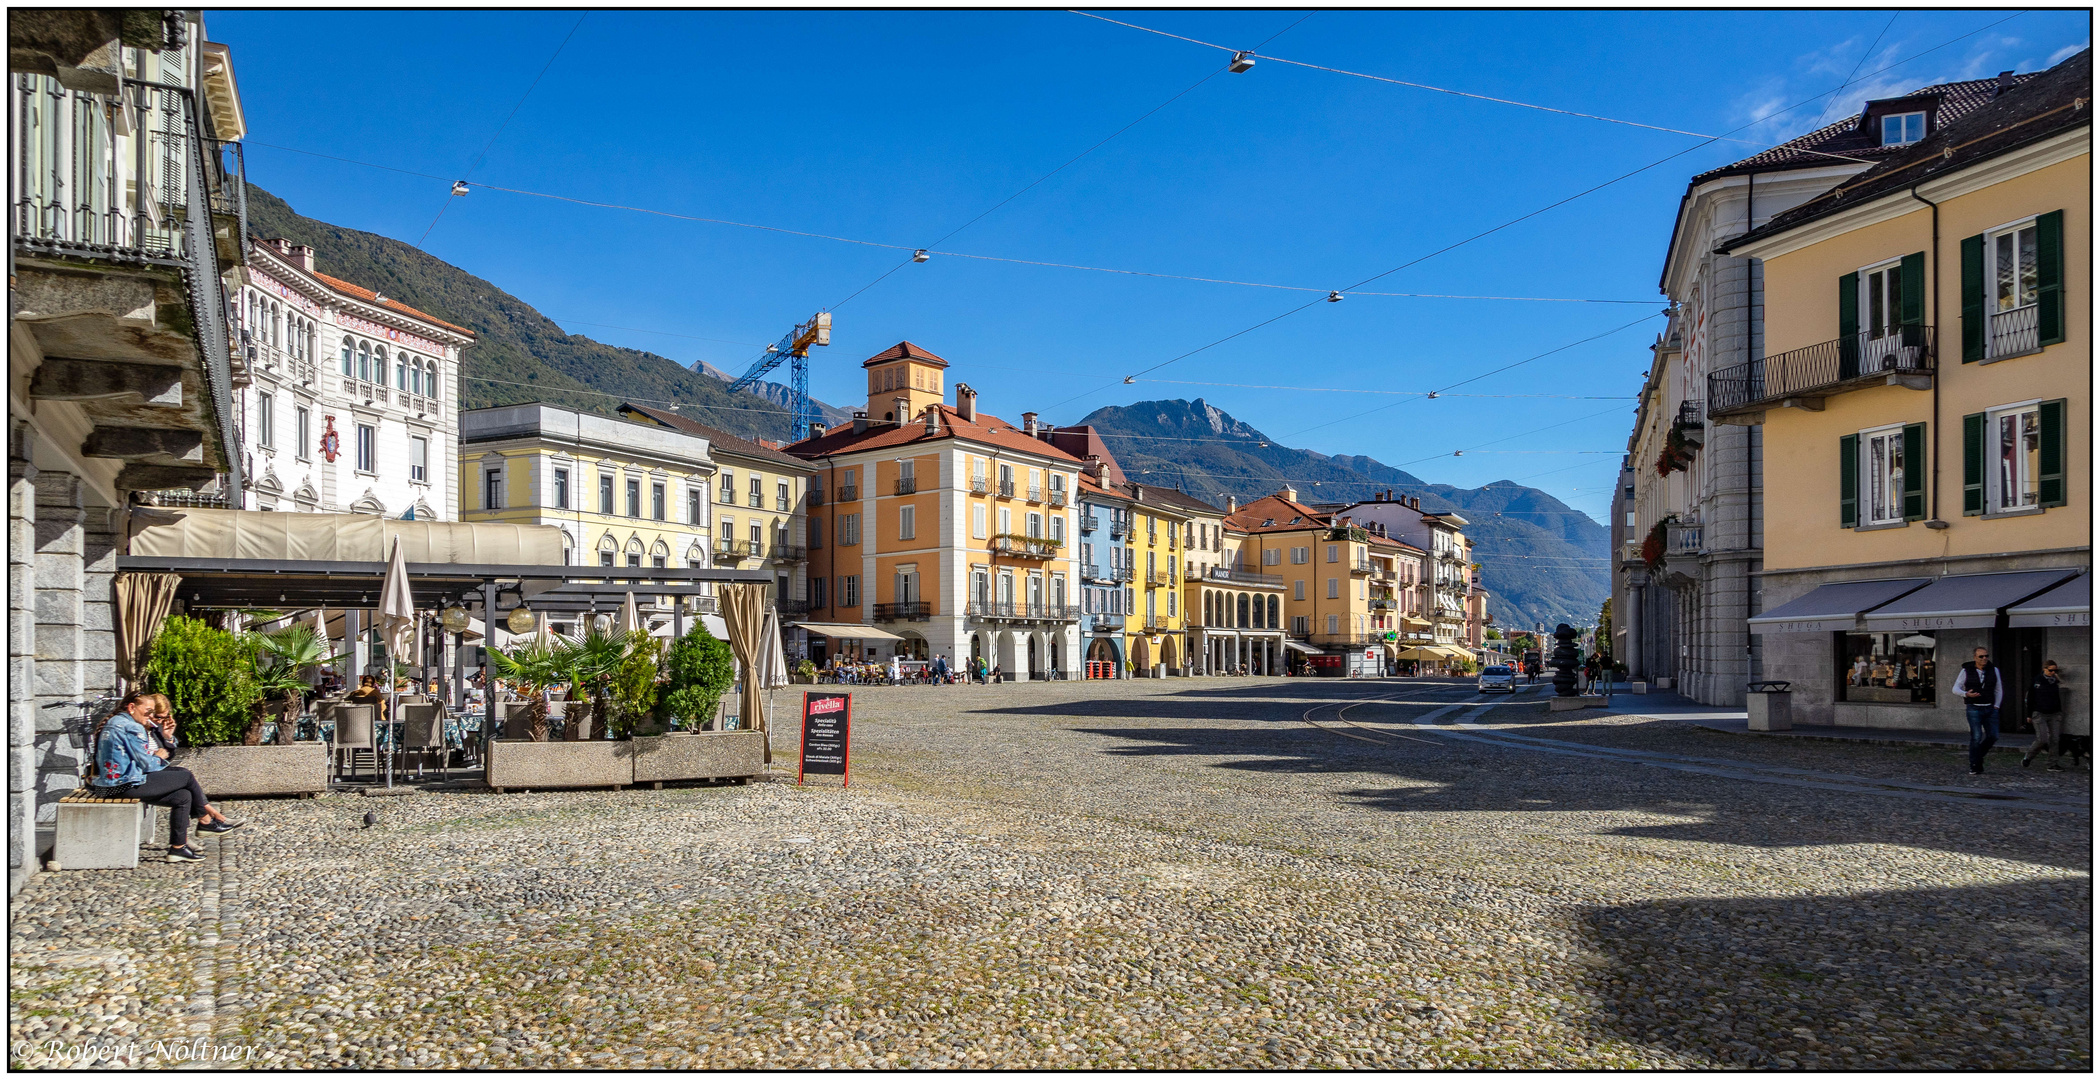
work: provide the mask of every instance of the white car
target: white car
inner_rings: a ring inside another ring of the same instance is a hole
[[[1496,665],[1483,668],[1478,679],[1478,691],[1483,693],[1497,690],[1514,694],[1516,687],[1515,671],[1512,667],[1504,665]]]

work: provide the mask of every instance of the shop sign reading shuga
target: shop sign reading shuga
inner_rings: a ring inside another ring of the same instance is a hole
[[[840,775],[843,786],[849,783],[850,718],[851,694],[806,692],[798,785],[807,774]]]

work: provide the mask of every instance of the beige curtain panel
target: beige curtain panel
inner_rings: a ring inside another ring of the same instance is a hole
[[[113,578],[113,591],[118,632],[118,645],[115,661],[117,675],[128,688],[135,688],[146,664],[148,645],[172,609],[181,578],[175,574],[123,572]]]
[[[717,589],[722,615],[728,631],[728,641],[740,666],[742,689],[739,714],[745,726],[765,733],[765,762],[771,764],[770,735],[764,714],[759,665],[766,614],[765,585],[753,583],[721,584]]]
[[[140,521],[129,551],[138,556],[245,559],[381,562],[389,560],[393,543],[398,537],[405,563],[468,563],[518,565],[560,565],[563,561],[560,530],[552,526],[487,523],[402,521],[361,514],[320,514],[184,508],[155,515],[155,521]],[[161,517],[176,518],[160,524]]]

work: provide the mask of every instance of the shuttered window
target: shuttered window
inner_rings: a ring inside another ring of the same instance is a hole
[[[2040,462],[2038,478],[2039,500],[2042,506],[2061,506],[2067,504],[2067,489],[2065,477],[2065,428],[2067,399],[2058,399],[2040,404]]]
[[[1845,435],[1840,438],[1840,512],[1841,528],[1855,528],[1858,522],[1859,437],[1855,435]]]

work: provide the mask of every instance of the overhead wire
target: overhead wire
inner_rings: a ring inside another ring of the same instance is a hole
[[[1187,380],[1141,379],[1138,383],[1154,383],[1166,385],[1184,385],[1359,394],[1404,396],[1443,396],[1477,398],[1554,398],[1578,400],[1637,400],[1637,395],[1574,395],[1540,394],[1444,394],[1440,391],[1408,391],[1339,387],[1311,387],[1264,384],[1248,384]]]
[[[580,16],[569,32],[561,41],[539,73],[535,77],[462,176],[462,180],[469,178],[482,162],[487,154],[543,78],[590,13],[586,11]],[[457,192],[449,192],[440,210],[414,246],[420,249],[430,233],[448,210]]]
[[[1878,44],[1901,15],[1902,11],[1898,8],[1863,53],[1845,80],[1832,92],[1818,116],[1815,127],[1820,128],[1828,114],[1830,107],[1839,100],[1839,96],[1855,79],[1859,70],[1873,53]]]

